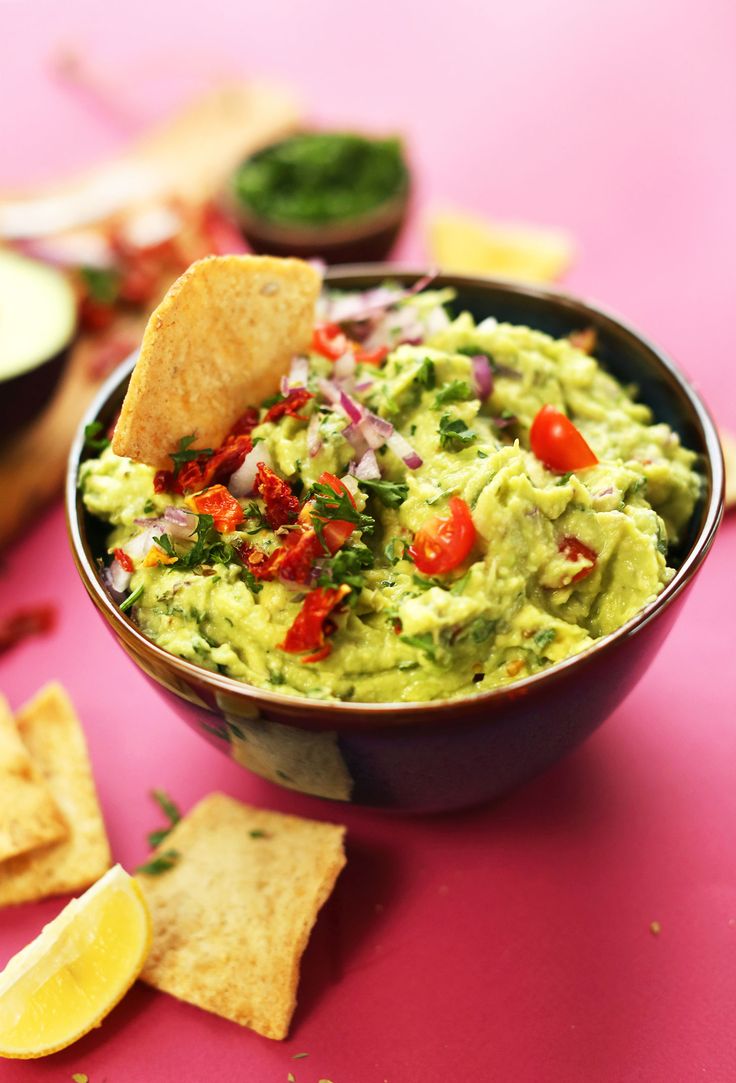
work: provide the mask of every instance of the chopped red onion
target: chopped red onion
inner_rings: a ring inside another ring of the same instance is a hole
[[[59,267],[86,267],[103,270],[114,268],[116,264],[116,253],[111,244],[101,232],[90,230],[80,230],[53,236],[25,238],[17,243],[16,247],[25,255]]]
[[[370,425],[377,433],[387,439],[394,431],[394,427],[391,422],[367,410],[365,416],[365,423]]]
[[[404,463],[409,469],[417,469],[422,466],[423,461],[417,452],[409,443],[398,431],[394,431],[387,441],[389,447]]]
[[[173,506],[169,506],[165,509],[164,518],[170,532],[176,537],[190,537],[196,531],[198,520],[197,514],[189,510]],[[177,533],[181,531],[184,533]]]
[[[103,578],[110,590],[117,594],[123,595],[128,589],[133,574],[125,570],[115,557],[108,567],[104,569]]]
[[[307,358],[301,355],[297,355],[293,358],[288,375],[282,376],[280,383],[280,389],[282,394],[287,397],[290,391],[306,388],[309,371],[309,363]]]
[[[334,379],[339,382],[348,380],[355,374],[356,366],[356,360],[354,354],[349,351],[345,353],[334,362],[333,369]]]
[[[362,456],[368,448],[368,444],[363,429],[362,422],[349,424],[342,432],[343,438],[349,442],[355,451],[358,457]],[[379,443],[375,446],[381,446]]]
[[[339,390],[339,404],[341,408],[351,422],[359,422],[363,415],[362,407],[343,390]]]
[[[253,491],[259,462],[263,462],[268,467],[273,469],[273,463],[267,444],[257,443],[246,455],[240,467],[230,476],[227,486],[233,496],[240,497],[250,495]]]
[[[482,400],[487,399],[491,394],[493,390],[493,376],[490,363],[488,357],[482,354],[478,354],[471,357],[475,386],[478,397]]]
[[[360,393],[369,390],[373,387],[375,381],[371,378],[364,378],[355,384],[354,390]]]
[[[355,466],[353,472],[356,478],[363,480],[372,480],[379,479],[381,475],[374,449],[368,449]]]
[[[166,525],[162,519],[135,520],[137,524],[146,523],[147,527],[121,547],[123,551],[134,561],[143,560],[154,544],[154,538],[166,532]]]
[[[319,388],[325,398],[334,405],[338,405],[340,401],[340,390],[330,381],[321,377],[318,383],[319,384]]]

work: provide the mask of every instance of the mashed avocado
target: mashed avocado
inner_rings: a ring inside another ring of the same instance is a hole
[[[246,518],[232,531],[200,533],[163,539],[165,564],[139,558],[141,533],[165,534],[165,508],[188,508],[185,495],[154,491],[154,470],[115,456],[110,449],[82,465],[80,483],[88,512],[112,524],[108,551],[131,548],[133,616],[144,633],[167,651],[238,680],[311,698],[365,701],[424,701],[488,690],[522,678],[573,655],[619,627],[656,596],[673,575],[666,556],[687,525],[701,490],[694,457],[667,425],[652,423],[651,412],[572,341],[489,320],[477,325],[467,313],[450,322],[439,305],[443,297],[426,293],[387,305],[383,321],[352,354],[352,366],[312,353],[300,409],[261,422],[251,433],[258,453],[288,485],[306,512],[273,530],[262,491],[239,499]],[[300,530],[320,477],[350,478],[351,463],[359,478],[346,481],[355,511],[349,535],[338,548],[323,547],[302,582],[263,575],[264,561],[284,546],[287,533]],[[530,430],[542,406],[554,405],[568,417],[597,457],[597,464],[573,471],[550,470],[531,449]],[[416,535],[447,519],[460,500],[472,517],[472,549],[452,570],[429,574],[416,565]],[[283,648],[308,595],[321,587],[350,589],[324,620],[321,658]],[[380,478],[365,478],[364,434],[395,433],[374,450]],[[425,331],[420,345],[395,340],[408,335],[406,310],[413,305]],[[383,361],[372,350],[382,336],[390,351]],[[362,428],[351,415],[356,407],[371,420]],[[348,319],[342,329],[358,336]]]

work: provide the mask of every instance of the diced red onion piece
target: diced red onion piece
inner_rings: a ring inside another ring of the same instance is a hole
[[[165,510],[164,515],[164,519],[167,525],[168,532],[175,537],[187,538],[192,536],[196,530],[198,521],[197,515],[191,511],[173,506],[168,506]]]
[[[491,395],[493,388],[493,376],[490,363],[488,359],[485,355],[479,354],[471,357],[473,372],[473,376],[478,397],[482,400],[486,399]]]
[[[227,486],[232,495],[236,497],[246,496],[252,494],[259,462],[263,462],[268,467],[273,469],[273,463],[267,444],[259,443],[246,454],[240,467],[230,476]]]
[[[362,407],[343,390],[341,389],[339,393],[339,405],[350,421],[356,423],[360,421],[363,415]]]
[[[111,590],[118,594],[123,594],[128,590],[132,574],[124,569],[117,559],[114,559],[106,570],[108,574],[105,578],[107,584]]]
[[[154,537],[159,536],[166,532],[163,520],[143,520],[150,525],[139,534],[132,538],[122,547],[124,552],[134,561],[139,561],[144,559],[154,544]]]
[[[368,444],[362,426],[362,422],[358,423],[350,423],[342,432],[343,438],[349,442],[355,451],[357,456],[360,457],[368,450]],[[380,444],[375,445],[380,447]]]
[[[370,425],[377,433],[387,439],[394,431],[394,427],[391,422],[367,410],[365,416],[366,425]]]
[[[319,388],[325,399],[334,405],[338,405],[340,401],[340,390],[330,381],[323,378],[319,380]]]
[[[381,475],[374,449],[369,449],[361,458],[353,471],[356,477],[361,480],[372,480],[379,479]]]
[[[318,411],[312,414],[308,425],[306,437],[307,441],[307,449],[310,457],[315,457],[321,449],[323,442],[320,433],[320,415]]]
[[[373,387],[375,381],[370,378],[364,378],[355,384],[354,390],[361,393],[368,390]]]
[[[417,469],[422,465],[423,461],[417,452],[399,432],[395,431],[386,441],[389,447],[404,463],[409,469]]]

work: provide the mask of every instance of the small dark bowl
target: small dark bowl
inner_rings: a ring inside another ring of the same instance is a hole
[[[58,384],[70,352],[70,347],[66,347],[50,358],[30,369],[19,374],[0,381],[0,448],[38,415],[50,400]]]
[[[410,704],[324,703],[255,688],[174,657],[147,639],[109,597],[99,575],[98,559],[104,552],[105,526],[86,515],[75,483],[83,450],[83,426],[98,418],[107,426],[121,404],[134,359],[114,373],[83,420],[71,452],[66,491],[67,517],[74,557],[86,589],[120,645],[187,723],[247,768],[282,785],[311,795],[400,810],[442,810],[471,805],[499,796],[540,772],[582,741],[600,725],[643,675],[672,625],[685,593],[711,546],[723,510],[723,461],[713,420],[697,394],[666,356],[631,328],[596,307],[563,294],[504,282],[446,275],[435,280],[438,287],[453,285],[458,291],[457,309],[468,308],[478,319],[491,315],[515,323],[524,323],[558,337],[591,325],[597,330],[600,359],[620,381],[635,383],[659,420],[668,422],[700,457],[705,490],[680,551],[672,555],[677,573],[659,596],[619,630],[599,640],[585,652],[509,686],[463,699]],[[339,269],[328,274],[328,284],[348,289],[373,287],[388,277],[409,284],[423,272],[380,266]]]

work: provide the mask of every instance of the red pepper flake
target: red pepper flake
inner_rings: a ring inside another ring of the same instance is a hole
[[[50,604],[40,604],[35,606],[25,607],[0,620],[0,654],[4,653],[23,640],[31,636],[47,634],[56,626],[56,608]]]
[[[329,619],[330,615],[342,601],[345,596],[350,593],[350,587],[344,584],[335,588],[316,588],[307,595],[298,614],[287,632],[283,642],[277,646],[289,653],[314,652],[302,661],[307,662],[317,661],[326,656],[323,652],[325,645],[325,637],[335,630],[334,622]]]
[[[260,494],[265,504],[265,517],[270,526],[274,530],[296,520],[299,512],[299,501],[286,481],[278,477],[276,473],[264,463],[257,463],[257,470],[254,488],[254,492]]]
[[[312,393],[305,389],[296,389],[289,392],[288,396],[270,407],[264,417],[264,422],[275,421],[284,416],[291,416],[302,421],[307,421],[308,419],[297,412],[306,404],[306,402],[314,397]]]
[[[597,553],[588,547],[577,538],[570,536],[566,536],[560,542],[558,547],[559,551],[570,561],[576,563],[582,559],[588,560],[592,564],[583,568],[572,578],[571,582],[578,582],[585,578],[593,572],[597,561]]]
[[[114,558],[123,569],[123,570],[131,574],[134,570],[134,565],[132,560],[128,554],[121,548],[115,548],[113,552]]]
[[[192,501],[198,513],[212,515],[215,529],[221,533],[233,531],[244,520],[244,513],[239,503],[223,485],[219,484],[209,488],[193,497]]]

